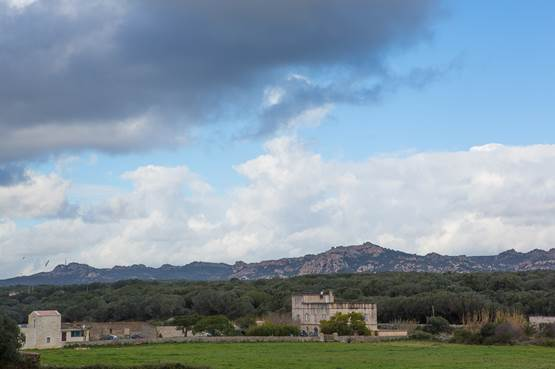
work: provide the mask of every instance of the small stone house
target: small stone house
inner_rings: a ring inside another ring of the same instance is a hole
[[[336,303],[332,291],[324,292],[317,294],[305,294],[292,296],[292,317],[293,321],[299,324],[302,333],[308,335],[319,335],[320,331],[320,321],[327,320],[339,312],[343,313],[358,312],[363,315],[368,329],[372,331],[377,331],[377,307],[375,304],[361,303]]]
[[[20,329],[25,338],[23,349],[34,349],[59,348],[63,346],[62,338],[61,319],[61,315],[58,311],[52,310],[45,310],[41,311],[34,311],[28,315],[28,324],[24,325],[20,325]]]
[[[62,323],[61,332],[61,339],[63,343],[67,342],[69,343],[90,341],[90,329],[86,325],[82,325],[74,323]]]

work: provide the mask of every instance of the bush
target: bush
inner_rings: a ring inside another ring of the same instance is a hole
[[[452,337],[451,342],[455,343],[472,344],[480,344],[481,342],[481,337],[479,332],[473,332],[469,330],[465,329],[458,329],[454,331],[453,339]]]
[[[524,334],[529,337],[536,335],[537,331],[537,329],[532,325],[528,322],[527,321],[524,325],[523,330],[524,328]]]
[[[524,337],[524,333],[522,327],[507,322],[496,324],[491,323],[487,324],[483,327],[481,331],[482,339],[482,343],[487,344],[512,344],[520,340]],[[483,328],[487,326],[486,330]]]
[[[430,340],[434,337],[433,336],[431,333],[424,331],[420,329],[415,329],[409,336],[410,339],[419,340]]]
[[[483,325],[480,330],[480,336],[482,341],[483,341],[488,338],[494,336],[496,327],[496,324],[491,322]]]
[[[242,317],[235,320],[236,325],[243,331],[247,331],[250,327],[255,325],[256,323],[256,318],[252,316],[244,316],[246,317]]]
[[[204,317],[197,321],[193,327],[193,333],[205,332],[212,336],[229,336],[236,335],[235,329],[231,321],[224,316],[220,315],[213,316]]]
[[[246,332],[246,336],[298,336],[300,333],[299,327],[291,325],[285,324],[265,323],[258,326],[255,325],[250,327]]]
[[[451,328],[449,323],[445,318],[441,317],[437,316],[439,317],[428,317],[426,326],[424,327],[424,331],[425,331],[432,334],[447,333],[451,332]]]
[[[555,323],[550,323],[552,324],[545,324],[541,326],[540,331],[541,336],[549,338],[555,338]]]
[[[0,363],[5,364],[20,362],[21,358],[18,351],[22,347],[23,338],[15,321],[0,312]]]
[[[538,345],[549,347],[555,347],[555,340],[553,339],[544,339],[542,340],[537,342]]]

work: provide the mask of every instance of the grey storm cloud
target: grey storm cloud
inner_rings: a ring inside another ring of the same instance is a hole
[[[284,75],[298,70],[311,72],[336,70],[365,77],[380,73],[384,57],[403,49],[430,35],[430,23],[440,12],[437,0],[286,0],[282,1],[218,0],[188,1],[90,1],[72,2],[51,0],[35,2],[23,8],[11,8],[8,2],[0,2],[0,163],[40,157],[65,150],[96,149],[111,152],[138,150],[182,143],[187,128],[221,120],[230,114],[256,114],[263,87],[283,81]],[[275,119],[264,117],[259,132],[269,132],[276,128]],[[324,94],[328,100],[334,96]]]
[[[249,132],[247,136],[264,136],[279,129],[295,118],[301,116],[304,112],[330,104],[338,103],[360,105],[380,101],[386,94],[394,92],[403,87],[415,89],[420,89],[440,78],[452,70],[460,67],[456,59],[451,63],[443,67],[415,68],[405,75],[393,75],[383,69],[376,80],[370,83],[362,83],[358,80],[349,79],[336,81],[326,84],[317,83],[301,76],[293,75],[276,85],[274,89],[279,97],[274,103],[266,107],[260,112],[259,117],[261,124]]]
[[[24,167],[14,164],[7,164],[9,165],[0,166],[0,186],[9,186],[17,184],[28,180],[29,177],[25,171]]]

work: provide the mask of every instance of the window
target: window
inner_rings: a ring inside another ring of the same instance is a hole
[[[79,330],[73,330],[75,331],[71,331],[71,337],[83,337],[83,331]]]
[[[51,338],[50,337],[46,337],[46,343],[50,343],[51,342]]]
[[[307,313],[305,313],[305,321],[308,322],[310,321],[310,315]]]

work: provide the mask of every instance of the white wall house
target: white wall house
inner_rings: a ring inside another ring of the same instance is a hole
[[[90,341],[90,330],[87,326],[74,323],[62,323],[61,332],[61,339],[63,343],[69,342],[67,343]]]
[[[61,315],[58,311],[52,310],[45,310],[43,311],[33,311],[28,318],[28,324],[20,325],[20,330],[23,334],[25,338],[23,349],[35,349],[58,348],[62,347],[67,342],[81,342],[89,340],[89,329],[82,325],[61,322]]]
[[[55,348],[63,347],[61,327],[61,315],[58,311],[52,310],[46,310],[44,311],[33,311],[28,318],[28,324],[20,326],[20,330],[24,334],[25,338],[23,349],[32,349]]]

